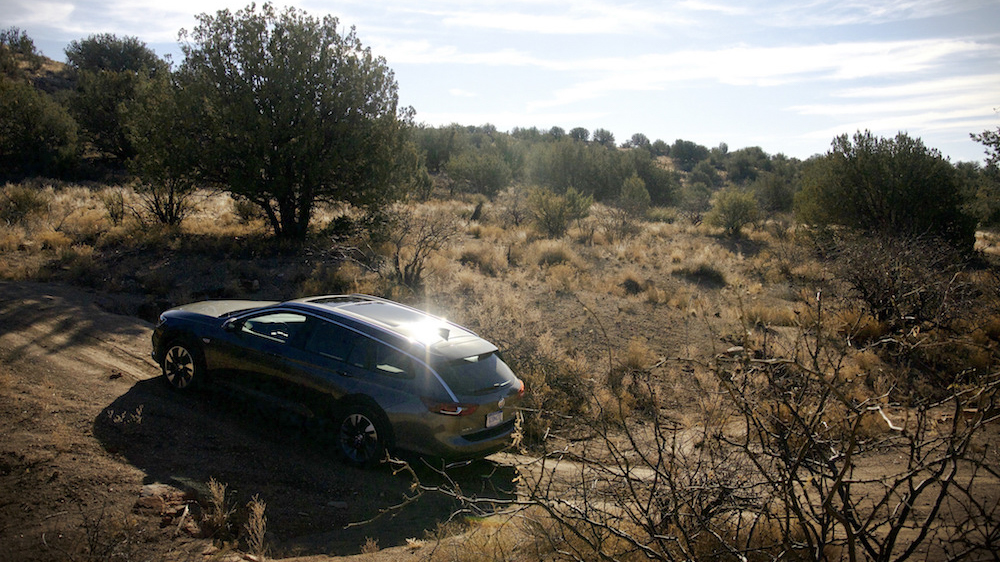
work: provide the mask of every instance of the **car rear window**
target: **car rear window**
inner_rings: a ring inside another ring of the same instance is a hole
[[[501,359],[495,351],[485,354],[452,360],[436,365],[436,369],[442,378],[456,395],[476,395],[485,394],[512,384],[517,379],[512,371]]]

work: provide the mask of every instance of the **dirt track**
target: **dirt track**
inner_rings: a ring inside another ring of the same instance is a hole
[[[107,559],[116,548],[141,555],[141,559],[203,560],[221,541],[219,532],[210,538],[192,522],[207,503],[206,484],[211,478],[228,485],[232,505],[237,507],[230,536],[238,536],[248,500],[256,494],[267,503],[268,537],[273,555],[318,558],[357,554],[368,536],[376,539],[381,548],[403,545],[408,537],[422,537],[450,514],[455,506],[442,496],[425,496],[394,515],[364,526],[344,529],[346,523],[368,519],[386,507],[397,504],[409,490],[410,480],[387,470],[359,471],[338,463],[311,438],[221,393],[205,393],[189,396],[169,391],[149,355],[151,325],[138,319],[104,312],[113,307],[109,297],[60,285],[0,281],[0,560]],[[502,493],[514,478],[514,468],[483,460],[461,472],[466,492]],[[155,483],[167,484],[176,493],[140,499]]]

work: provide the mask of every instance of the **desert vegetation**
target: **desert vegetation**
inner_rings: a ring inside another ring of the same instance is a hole
[[[638,133],[619,146],[607,130],[525,128],[504,132],[489,125],[417,126],[411,109],[398,107],[391,70],[334,20],[268,6],[202,16],[177,70],[156,59],[137,39],[94,35],[67,48],[68,68],[40,59],[26,36],[13,28],[0,37],[3,187],[0,191],[0,278],[70,283],[102,291],[105,309],[152,320],[166,307],[204,298],[286,299],[309,294],[363,292],[409,302],[463,324],[496,342],[529,390],[516,452],[505,459],[521,473],[517,487],[493,498],[467,494],[446,475],[432,485],[401,460],[393,466],[413,478],[412,493],[449,495],[462,505],[453,520],[409,547],[438,560],[985,559],[995,555],[1000,541],[1000,449],[997,444],[1000,325],[1000,270],[997,261],[997,131],[977,133],[987,152],[986,165],[953,164],[905,133],[886,140],[865,132],[835,138],[828,153],[803,161],[751,147],[732,151],[679,139],[671,144]],[[268,553],[265,510],[283,498],[253,496],[242,532],[223,484],[212,481],[214,503],[202,524],[260,557]],[[286,99],[283,84],[317,93],[315,99]],[[356,98],[336,95],[338,76],[349,76]],[[332,44],[327,60],[292,55]],[[280,69],[252,54],[282,54]],[[454,533],[466,537],[462,550],[446,547]],[[379,546],[372,540],[358,547],[373,555]]]

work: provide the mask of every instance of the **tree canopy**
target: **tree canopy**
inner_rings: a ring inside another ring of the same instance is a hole
[[[315,202],[323,200],[343,201],[364,206],[383,204],[398,196],[416,161],[407,135],[412,124],[412,109],[398,107],[397,84],[385,61],[363,46],[353,30],[341,34],[336,17],[326,16],[321,21],[291,7],[279,13],[268,3],[259,8],[253,5],[234,14],[228,10],[198,16],[198,26],[189,34],[182,34],[185,59],[179,71],[182,85],[196,92],[203,103],[201,118],[209,140],[200,163],[201,176],[262,207],[278,237],[301,238],[306,235]]]
[[[112,34],[97,34],[80,41],[73,41],[65,50],[67,60],[77,75],[77,88],[69,103],[69,109],[94,147],[122,164],[135,155],[135,149],[126,133],[125,113],[134,99],[141,82],[168,73],[168,65],[136,37],[119,37]]]
[[[919,140],[900,132],[895,138],[880,138],[867,131],[855,133],[853,140],[846,135],[836,138],[829,153],[808,163],[804,171],[802,190],[795,196],[796,210],[801,221],[811,224],[847,226],[858,230],[893,235],[934,235],[947,240],[959,247],[971,250],[974,240],[975,222],[961,211],[961,183],[955,168],[934,149],[929,149]]]

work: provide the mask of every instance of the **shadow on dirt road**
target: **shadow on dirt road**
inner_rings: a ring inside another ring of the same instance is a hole
[[[356,554],[369,536],[383,547],[405,544],[407,538],[422,538],[456,512],[456,503],[442,494],[426,494],[401,509],[392,511],[365,525],[344,528],[349,523],[368,520],[412,495],[410,475],[393,473],[387,465],[370,470],[355,469],[337,461],[319,440],[288,422],[278,422],[278,416],[264,412],[225,391],[173,392],[161,377],[140,381],[102,410],[93,423],[93,433],[106,450],[145,472],[146,483],[166,483],[204,498],[210,477],[228,486],[239,519],[247,502],[256,494],[267,503],[268,536],[274,555]],[[516,474],[514,468],[484,460],[448,473],[465,492],[483,497],[509,498]],[[416,471],[423,484],[442,485],[441,476],[426,468]],[[415,467],[419,459],[409,459]]]

